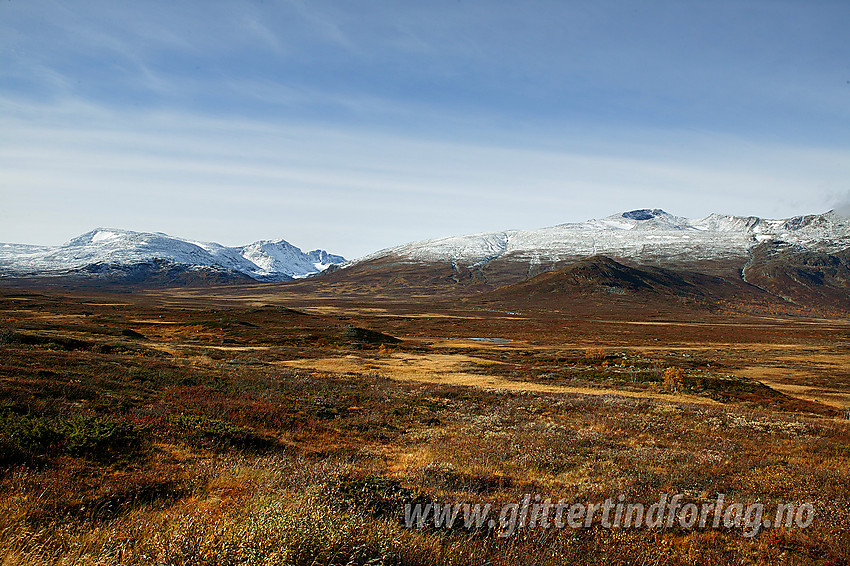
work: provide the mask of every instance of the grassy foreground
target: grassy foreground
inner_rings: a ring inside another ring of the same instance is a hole
[[[107,300],[19,294],[3,296],[0,335],[0,554],[3,564],[290,564],[294,565],[667,564],[849,564],[850,552],[850,423],[838,408],[782,394],[758,382],[731,375],[723,360],[691,355],[670,373],[671,357],[606,344],[590,349],[542,343],[500,347],[479,343],[443,348],[425,338],[405,335],[403,343],[359,328],[412,324],[407,313],[397,319],[356,318],[277,307],[201,307],[191,304],[154,304],[122,298],[119,307]],[[730,501],[766,504],[812,502],[817,512],[810,528],[765,529],[750,538],[739,529],[583,529],[521,529],[508,538],[491,529],[406,528],[404,503],[513,503],[530,493],[571,502],[597,502],[623,494],[630,501],[651,504],[663,493],[682,493],[692,503],[713,500],[720,492]],[[450,373],[404,373],[400,368],[435,359],[434,354],[458,356]],[[448,377],[459,375],[512,387],[476,387]],[[481,334],[481,326],[459,328],[459,335]],[[350,361],[350,365],[327,365],[329,359]]]

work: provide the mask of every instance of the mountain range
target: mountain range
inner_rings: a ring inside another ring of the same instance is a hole
[[[780,302],[800,306],[850,311],[850,220],[834,212],[776,220],[715,214],[696,220],[675,216],[658,209],[637,209],[585,222],[564,224],[536,230],[511,230],[426,240],[386,249],[332,268],[321,279],[322,286],[341,285],[349,292],[393,294],[401,289],[408,296],[492,294],[491,299],[526,304],[546,298],[550,306],[562,300],[572,303],[592,290],[603,293],[606,301],[645,300],[674,296],[703,302],[738,301]]]
[[[182,239],[163,234],[99,228],[79,236],[60,246],[51,247],[20,244],[0,244],[0,277],[34,277],[59,276],[130,282],[187,283],[203,279],[217,282],[240,281],[288,281],[318,273],[330,266],[344,262],[345,258],[320,250],[304,252],[284,240],[263,240],[239,247],[227,247],[220,244]]]
[[[703,268],[748,256],[750,250],[762,243],[780,241],[806,249],[837,251],[850,246],[850,221],[833,212],[776,220],[715,214],[696,220],[675,216],[658,209],[640,209],[585,222],[564,224],[536,230],[512,230],[427,240],[386,249],[349,263],[354,265],[376,259],[392,257],[411,262],[449,262],[466,269],[480,269],[494,262],[509,260],[527,263],[530,272],[546,270],[562,262],[598,255],[621,258],[643,264],[668,265],[672,262],[680,266],[691,264]]]
[[[97,229],[56,247],[0,243],[0,278],[71,277],[78,281],[93,280],[166,286],[205,283],[286,282],[297,287],[365,296],[417,297],[490,295],[488,299],[523,303],[565,300],[596,293],[618,301],[665,297],[705,303],[730,300],[779,301],[794,305],[850,311],[850,219],[833,211],[778,220],[714,214],[701,219],[682,218],[658,209],[638,209],[580,223],[570,223],[534,230],[514,230],[423,240],[385,249],[351,261],[321,250],[305,252],[283,240],[260,241],[239,248],[154,234],[112,229]]]

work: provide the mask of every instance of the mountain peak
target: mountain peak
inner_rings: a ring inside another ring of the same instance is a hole
[[[134,233],[124,230],[100,227],[78,236],[70,240],[67,245],[74,246],[81,246],[101,242],[105,242],[119,239]]]
[[[641,221],[642,220],[649,220],[656,217],[669,216],[669,214],[660,209],[638,209],[622,213],[621,217],[628,219]]]

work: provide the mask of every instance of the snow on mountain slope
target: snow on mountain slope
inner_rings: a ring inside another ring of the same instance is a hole
[[[596,255],[603,255],[645,263],[696,262],[733,259],[741,265],[754,246],[764,242],[785,242],[805,250],[829,252],[850,248],[850,220],[833,212],[776,220],[715,214],[696,220],[675,216],[658,209],[640,209],[580,223],[571,223],[535,230],[512,230],[426,240],[386,249],[351,262],[321,250],[305,252],[283,240],[263,240],[239,248],[172,237],[164,234],[100,228],[82,235],[61,246],[51,247],[16,244],[0,244],[0,276],[32,276],[83,273],[99,274],[149,264],[173,266],[188,271],[206,270],[224,274],[240,274],[260,281],[280,281],[309,276],[335,264],[347,267],[371,260],[386,258],[409,263],[449,262],[453,267],[476,268],[497,260],[523,262],[534,267]]]
[[[99,228],[75,238],[62,246],[50,247],[19,244],[0,244],[0,274],[9,276],[59,275],[91,270],[92,266],[106,267],[125,267],[154,262],[164,262],[194,270],[208,269],[215,271],[239,273],[262,281],[278,281],[307,276],[322,271],[330,265],[345,262],[344,258],[319,250],[307,253],[283,240],[256,242],[243,247],[228,247],[215,243],[199,242],[173,237],[160,233],[147,233],[124,230]]]
[[[571,223],[535,230],[512,230],[426,240],[386,249],[348,263],[344,267],[370,260],[391,257],[412,262],[453,262],[468,267],[480,266],[498,258],[535,262],[554,262],[599,254],[650,262],[680,259],[690,261],[721,260],[746,256],[752,247],[764,241],[782,241],[826,251],[850,247],[850,221],[832,212],[780,220],[768,220],[755,217],[740,217],[716,214],[697,220],[674,216],[659,209],[640,209],[580,223]]]
[[[333,264],[343,263],[345,259],[341,256],[329,254],[323,250],[316,250],[306,253],[282,239],[274,241],[257,241],[240,249],[241,256],[257,266],[260,270],[249,274],[256,278],[263,278],[270,274],[284,273],[294,278],[298,278],[322,271]]]

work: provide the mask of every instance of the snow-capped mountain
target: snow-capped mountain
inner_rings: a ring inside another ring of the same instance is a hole
[[[343,257],[318,250],[305,253],[284,240],[260,241],[241,247],[227,247],[216,243],[202,242],[173,237],[160,233],[149,233],[99,228],[73,239],[64,245],[51,247],[16,244],[0,244],[0,275],[17,277],[84,274],[103,275],[126,271],[143,266],[148,269],[164,269],[197,272],[204,271],[245,276],[262,281],[284,281],[308,276],[322,271],[331,265],[345,262]]]
[[[850,221],[833,212],[776,220],[715,214],[696,220],[675,216],[658,209],[640,209],[579,223],[571,223],[535,230],[515,230],[450,237],[415,242],[383,250],[346,264],[345,267],[387,257],[410,263],[450,263],[466,269],[479,268],[499,259],[536,264],[552,264],[597,255],[606,255],[647,264],[678,262],[689,263],[745,258],[754,246],[764,242],[780,241],[819,251],[834,251],[850,247]]]
[[[202,280],[220,282],[233,280],[286,281],[316,274],[335,264],[341,268],[323,284],[342,279],[385,282],[402,288],[415,284],[426,290],[450,282],[486,288],[515,283],[591,256],[605,256],[629,264],[685,270],[741,279],[742,274],[754,280],[771,271],[764,264],[779,256],[804,266],[814,262],[843,262],[850,249],[850,220],[834,212],[775,220],[714,214],[701,219],[689,219],[672,215],[659,209],[638,209],[580,223],[571,223],[535,230],[511,230],[426,240],[386,249],[350,262],[321,250],[305,252],[283,240],[264,240],[237,248],[173,237],[160,233],[145,233],[114,229],[96,229],[57,247],[0,243],[0,277],[79,276],[89,278],[145,282],[160,285],[189,284]],[[838,281],[844,276],[833,272],[823,274]]]

